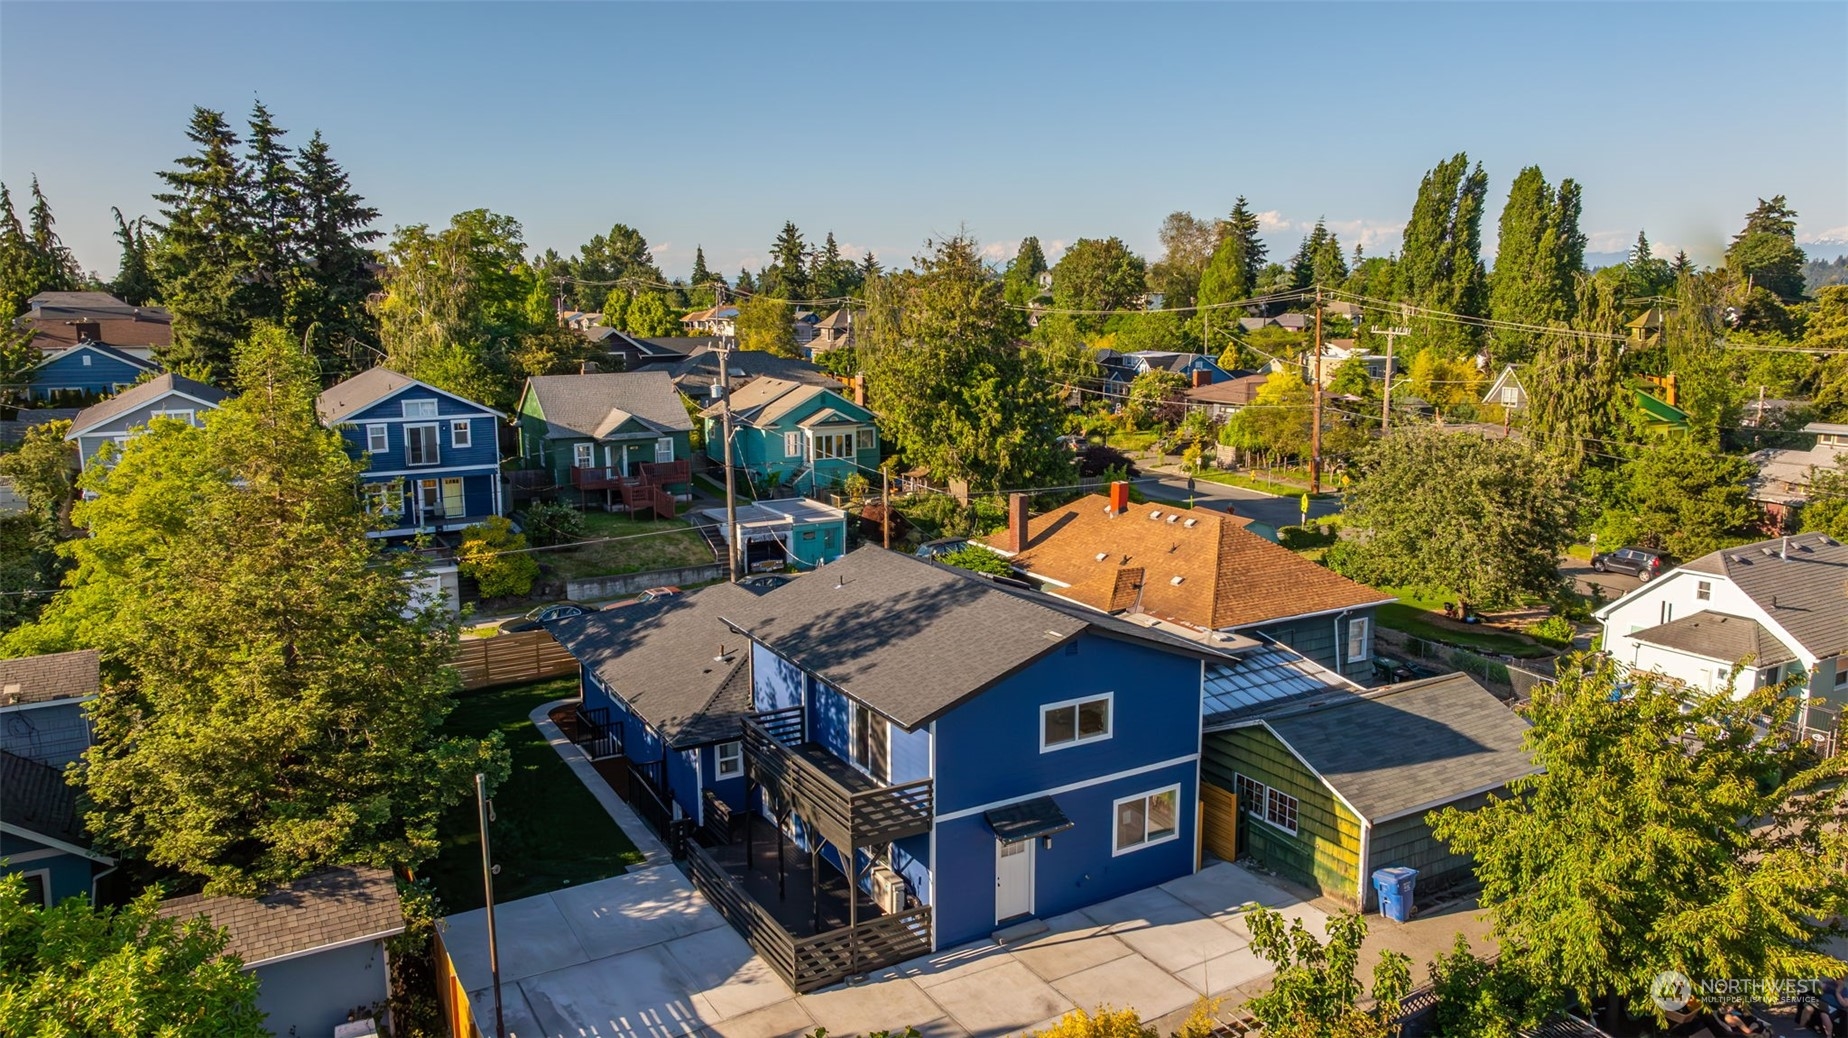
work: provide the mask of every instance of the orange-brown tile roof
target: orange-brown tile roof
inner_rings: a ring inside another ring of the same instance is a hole
[[[1185,509],[1164,503],[1133,505],[1122,515],[1109,515],[1107,497],[1095,494],[1028,520],[1028,541],[1013,562],[1038,577],[1068,586],[1051,589],[1055,594],[1106,611],[1131,610],[1204,629],[1238,628],[1282,619],[1391,601],[1392,597],[1341,576],[1245,529],[1245,520],[1203,509]],[[995,545],[1004,543],[1004,533],[988,538]]]

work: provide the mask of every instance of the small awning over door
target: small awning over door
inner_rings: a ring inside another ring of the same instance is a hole
[[[1073,828],[1074,824],[1051,797],[1037,797],[985,811],[985,818],[999,840],[1005,843],[1013,843],[1051,835]]]

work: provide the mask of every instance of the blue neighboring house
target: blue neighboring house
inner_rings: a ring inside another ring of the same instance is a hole
[[[114,859],[92,850],[73,789],[66,781],[66,768],[90,746],[90,730],[84,704],[96,698],[99,687],[99,655],[94,649],[0,660],[0,873],[23,875],[29,898],[47,906],[82,893],[96,901],[96,881],[114,868]]]
[[[1163,351],[1140,351],[1125,353],[1106,349],[1097,352],[1097,359],[1101,369],[1104,397],[1119,403],[1127,399],[1130,383],[1139,375],[1152,371],[1168,371],[1181,375],[1191,388],[1222,382],[1235,376],[1218,365],[1215,359],[1204,354]]]
[[[560,621],[552,632],[584,664],[582,738],[632,762],[631,801],[654,802],[686,856],[695,883],[795,989],[805,991],[931,951],[981,939],[1017,921],[1056,915],[1190,873],[1195,869],[1203,663],[1224,656],[1200,644],[897,553],[869,546],[817,571],[769,588],[720,585],[677,598]]]
[[[371,535],[389,537],[458,530],[503,513],[498,430],[506,416],[501,412],[382,367],[376,367],[331,387],[320,395],[316,404],[323,423],[341,432],[352,455],[369,459],[369,468],[361,477],[360,493],[369,511],[388,517],[384,528]]]
[[[27,389],[30,399],[48,401],[93,399],[108,396],[128,388],[147,375],[160,369],[153,361],[142,360],[113,347],[85,340],[75,345],[47,356],[32,369]]]

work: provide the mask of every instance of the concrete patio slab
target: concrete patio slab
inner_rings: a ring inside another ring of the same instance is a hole
[[[521,989],[544,1036],[596,1035],[600,1038],[678,1038],[693,1035],[702,1027],[685,977],[680,974],[662,948],[655,946],[574,966],[522,982]]]
[[[662,949],[689,984],[695,1010],[703,1021],[714,1022],[740,1016],[792,998],[790,990],[766,963],[754,953],[739,935],[727,925],[664,943]]]
[[[497,906],[496,917],[500,972],[503,985],[585,962],[591,959],[549,894],[522,899]],[[490,975],[485,908],[447,917],[443,940],[457,971],[472,986],[486,986]]]
[[[926,990],[944,982],[983,971],[1008,961],[1010,949],[985,940],[959,946],[949,950],[910,960],[892,967],[868,974],[868,983],[898,978],[910,979]]]
[[[546,1033],[536,1021],[518,985],[502,984],[502,1014],[506,1027],[508,1038],[542,1038]],[[478,1014],[477,1019],[491,1027],[494,1021],[493,992],[491,987],[466,993],[470,1006],[475,1007]],[[489,1033],[484,1027],[483,1034]]]
[[[1158,887],[1150,887],[1081,909],[1081,914],[1102,925],[1111,925],[1116,933],[1115,924],[1128,924],[1134,927],[1144,927],[1200,919],[1201,912]]]
[[[812,1033],[818,1025],[793,998],[786,998],[762,1009],[706,1025],[699,1032],[700,1038],[781,1038]]]
[[[1192,1004],[1199,997],[1196,991],[1140,956],[1129,956],[1070,975],[1053,985],[1076,1006],[1091,1009],[1103,1005],[1119,1008],[1135,1008],[1143,1020],[1153,1020]]]
[[[1025,965],[1043,980],[1051,981],[1133,953],[1132,949],[1110,934],[1108,926],[1100,925],[1078,912],[1048,920],[1050,932],[1011,948],[1012,957]]]
[[[1234,989],[1269,976],[1274,970],[1270,964],[1247,947],[1235,952],[1219,956],[1174,972],[1175,977],[1201,995],[1222,996]]]
[[[961,1027],[953,1020],[947,1017],[943,1017],[914,1026],[921,1038],[971,1038],[968,1032]]]
[[[1237,913],[1243,905],[1254,902],[1268,907],[1279,908],[1304,900],[1282,887],[1242,868],[1211,866],[1191,875],[1165,883],[1158,888],[1184,902],[1210,918]]]
[[[843,985],[796,997],[803,1008],[833,1035],[852,1035],[892,1029],[900,1030],[919,1021],[934,1020],[945,1014],[912,979],[895,979],[882,982],[849,986]]]
[[[1305,927],[1320,940],[1325,937],[1329,912],[1314,904],[1303,902],[1278,907],[1273,910],[1283,918],[1287,927],[1300,918]],[[1217,921],[1243,941],[1249,942],[1251,935],[1249,924],[1250,913],[1242,912],[1232,915],[1221,916]],[[1370,927],[1378,920],[1378,916],[1369,916],[1368,920]]]
[[[1175,973],[1216,957],[1232,954],[1247,949],[1248,941],[1219,923],[1196,915],[1191,919],[1157,925],[1140,926],[1129,922],[1112,924],[1109,931],[1114,937],[1166,972]]]
[[[1018,1033],[1049,1016],[1058,1015],[1067,1008],[1066,999],[1019,962],[1009,961],[995,968],[953,979],[928,990],[929,996],[973,1038],[991,1038]]]
[[[645,868],[592,884],[558,890],[549,895],[590,958],[604,958],[726,925],[724,920],[700,898],[676,867]]]

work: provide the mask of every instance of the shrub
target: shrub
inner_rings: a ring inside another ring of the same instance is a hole
[[[467,529],[457,553],[460,572],[476,580],[484,598],[517,597],[529,594],[539,574],[539,564],[522,550],[527,547],[526,537],[513,531],[510,521],[503,517],[495,516]]]
[[[1152,1026],[1144,1025],[1134,1009],[1116,1009],[1106,1006],[1101,1006],[1090,1014],[1080,1007],[1068,1013],[1054,1026],[1035,1033],[1038,1038],[1160,1038],[1159,1031]]]
[[[1527,626],[1526,631],[1530,636],[1555,647],[1564,647],[1570,644],[1575,634],[1574,626],[1570,620],[1564,616],[1555,614],[1533,624]]]
[[[1329,546],[1335,544],[1336,538],[1333,532],[1319,526],[1285,526],[1278,529],[1279,540],[1284,547],[1294,551],[1301,551],[1312,548]]]
[[[941,561],[948,565],[987,575],[1005,577],[1012,575],[1012,569],[1004,557],[993,551],[978,544],[971,543],[955,551],[942,556]]]
[[[870,484],[867,478],[856,471],[843,481],[843,493],[850,501],[857,502],[865,500],[870,492]]]
[[[583,539],[588,529],[583,514],[571,506],[558,502],[535,502],[525,511],[522,522],[525,534],[532,544],[540,546],[553,546]]]

